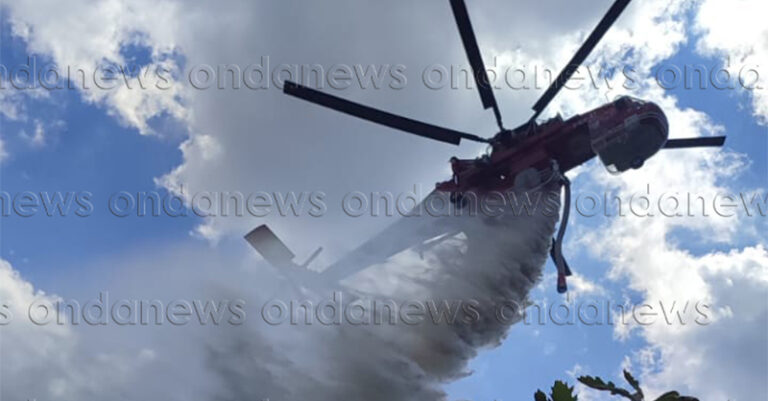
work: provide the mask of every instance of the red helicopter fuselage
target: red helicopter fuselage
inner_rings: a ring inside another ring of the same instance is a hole
[[[662,110],[655,104],[628,97],[624,97],[588,112],[563,121],[559,116],[540,124],[526,124],[514,130],[501,132],[492,139],[489,153],[476,159],[451,159],[453,179],[437,184],[437,190],[453,193],[502,191],[512,188],[519,173],[530,168],[542,170],[550,167],[556,161],[559,171],[563,173],[588,161],[598,155],[610,172],[615,174],[642,166],[643,162],[664,146],[668,136],[668,122]]]

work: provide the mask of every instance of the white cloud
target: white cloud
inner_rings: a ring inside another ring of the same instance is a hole
[[[27,99],[39,99],[46,98],[50,95],[46,91],[39,88],[35,89],[16,89],[13,85],[9,85],[4,82],[0,94],[0,116],[8,119],[12,121],[25,121],[29,118],[25,103]]]
[[[170,1],[124,2],[116,0],[104,1],[97,4],[86,1],[70,2],[66,6],[59,2],[46,0],[32,2],[14,2],[8,5],[13,34],[26,42],[30,53],[50,56],[56,64],[59,77],[63,79],[69,74],[73,78],[72,85],[78,88],[86,101],[102,104],[122,122],[144,134],[154,133],[148,123],[153,118],[167,115],[182,120],[186,120],[186,111],[182,103],[182,86],[170,75],[179,69],[172,57],[176,47],[172,37],[175,27],[176,3]],[[101,76],[100,68],[111,63],[124,67],[129,66],[121,51],[123,46],[137,43],[150,48],[151,61],[140,74],[145,80],[146,89],[137,89],[139,77],[127,77],[99,87],[95,84],[94,77]],[[162,74],[155,74],[158,68],[168,72]],[[85,76],[85,84],[82,77],[81,70]]]
[[[581,274],[575,273],[568,279],[569,288],[568,295],[575,298],[591,295],[592,296],[600,296],[606,294],[606,290],[599,284],[590,280]]]
[[[764,125],[768,124],[768,78],[765,71],[768,64],[768,26],[763,18],[768,14],[768,3],[762,0],[703,0],[695,15],[695,27],[700,37],[697,43],[697,50],[704,55],[724,58],[724,67],[728,70],[740,89],[744,89],[751,94],[751,105],[754,116]]]
[[[5,142],[0,137],[0,163],[4,162],[9,156],[9,154],[6,149],[5,146]]]
[[[20,130],[19,137],[31,147],[35,149],[39,149],[48,146],[56,139],[55,136],[65,128],[66,123],[62,120],[57,120],[49,122],[45,122],[35,118],[32,122],[31,132],[29,133],[24,129]]]
[[[644,288],[644,300],[701,300],[712,308],[701,310],[706,316],[698,314],[704,325],[695,324],[681,325],[656,324],[640,328],[640,334],[650,344],[632,357],[632,365],[643,372],[643,382],[654,393],[676,389],[708,399],[750,399],[750,395],[766,391],[766,383],[758,378],[768,375],[767,343],[768,307],[764,301],[768,291],[768,276],[765,268],[768,264],[768,253],[762,245],[721,253],[712,253],[697,257],[671,249],[657,248],[658,243],[645,250],[658,254],[657,261],[667,269],[677,271],[658,278],[658,269],[654,270],[648,264],[637,267],[647,269],[631,280]],[[697,315],[692,307],[685,315],[688,320]],[[669,282],[661,288],[663,281]]]
[[[124,391],[123,384],[139,370],[146,356],[135,358],[121,351],[113,352],[83,346],[82,335],[67,324],[68,318],[58,314],[55,305],[61,298],[35,289],[32,284],[22,278],[9,262],[0,259],[0,327],[0,346],[2,381],[0,388],[0,397],[11,399],[39,399],[62,400],[80,399],[95,394],[106,394],[110,391]]]
[[[16,93],[10,89],[4,88],[0,93],[0,113],[6,118],[11,120],[15,120],[20,118],[22,114],[19,104],[20,100]]]
[[[39,120],[34,120],[34,130],[32,134],[28,134],[23,129],[20,133],[20,136],[30,144],[30,146],[37,148],[42,147],[46,144],[46,135],[45,131],[43,127],[43,123]]]

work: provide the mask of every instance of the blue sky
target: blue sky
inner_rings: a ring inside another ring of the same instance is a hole
[[[178,147],[183,138],[174,130],[172,121],[167,124],[164,138],[137,135],[136,131],[122,125],[102,108],[85,102],[76,90],[50,91],[48,99],[26,100],[24,105],[27,110],[26,122],[2,118],[2,128],[6,149],[14,155],[2,168],[2,190],[14,195],[23,192],[57,191],[83,195],[89,193],[93,210],[85,219],[76,215],[77,205],[73,203],[67,216],[48,216],[42,206],[32,217],[21,217],[15,214],[3,218],[2,257],[18,266],[23,266],[24,276],[53,292],[62,276],[78,274],[78,269],[87,264],[87,258],[95,258],[124,253],[129,250],[159,241],[185,241],[196,222],[194,217],[172,217],[140,218],[134,213],[122,219],[111,214],[108,207],[110,195],[122,191],[137,194],[141,192],[156,192],[164,196],[168,192],[154,184],[153,179],[179,163],[181,159]],[[27,64],[29,56],[36,60],[39,69],[51,60],[43,55],[28,52],[24,42],[11,36],[9,23],[2,21],[2,63],[10,69]],[[31,132],[35,131],[35,120],[49,124],[56,121],[64,122],[60,128],[55,128],[48,134],[50,143],[41,149],[33,148],[19,136],[22,131]],[[126,56],[140,64],[147,50],[135,47],[126,47]]]
[[[1,162],[0,181],[3,191],[13,195],[25,191],[68,191],[92,193],[93,212],[85,219],[77,216],[49,217],[41,210],[35,217],[3,216],[0,234],[0,257],[10,263],[27,281],[46,292],[65,296],[77,287],[78,276],[86,274],[96,264],[124,255],[139,254],[150,248],[190,244],[216,252],[224,249],[245,255],[249,252],[239,238],[240,226],[224,226],[220,243],[202,238],[197,229],[208,222],[197,217],[116,217],[108,212],[108,195],[122,190],[131,193],[155,191],[167,196],[168,190],[156,181],[181,165],[193,166],[191,153],[186,155],[179,147],[198,133],[165,112],[148,120],[155,134],[146,136],[120,118],[120,111],[106,101],[89,101],[76,89],[49,92],[45,97],[23,96],[17,99],[24,109],[23,118],[12,118],[0,112],[0,132],[7,158]],[[481,351],[479,357],[469,363],[474,374],[446,386],[451,399],[486,400],[527,400],[537,388],[548,388],[556,378],[574,381],[567,372],[604,375],[615,381],[628,357],[639,370],[638,351],[653,345],[641,331],[618,341],[614,327],[559,327],[551,322],[543,326],[514,325],[501,347]],[[739,174],[719,179],[719,184],[736,191],[765,190],[768,179],[768,135],[753,114],[752,97],[743,91],[687,90],[677,88],[665,93],[678,99],[678,108],[702,111],[727,134],[726,151],[743,155],[751,164]],[[638,290],[641,281],[621,271],[614,277],[606,276],[613,263],[582,246],[582,233],[613,228],[611,218],[591,219],[572,215],[567,257],[572,268],[587,281],[601,289],[588,295],[596,301],[640,302],[651,297],[651,291]],[[754,232],[766,229],[764,218],[738,220],[737,234],[722,242],[708,242],[706,229],[671,229],[667,240],[696,257],[715,251],[741,250],[766,243],[764,238]],[[35,56],[37,62],[53,60],[51,55],[32,51],[25,40],[12,34],[8,10],[3,8],[0,49],[0,60],[9,70]],[[720,66],[723,58],[704,54],[696,49],[700,33],[690,30],[687,41],[663,64]],[[124,61],[143,65],[159,58],[147,45],[124,42],[118,49]],[[532,299],[549,304],[563,303],[563,297],[556,293],[551,275],[555,269],[548,261],[543,282],[531,293]],[[663,386],[664,363],[642,366],[644,373]],[[583,173],[574,180],[574,188],[603,188],[592,183],[593,174]],[[430,178],[445,170],[444,166],[419,166],[418,179]],[[46,133],[43,145],[34,145],[29,137],[40,125]],[[603,169],[593,160],[588,166],[588,172]],[[765,373],[768,360],[757,361]],[[693,24],[693,16],[688,14],[688,23]]]

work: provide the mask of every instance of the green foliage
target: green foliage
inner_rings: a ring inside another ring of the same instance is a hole
[[[617,395],[633,401],[645,401],[645,397],[638,380],[633,377],[627,370],[623,371],[624,378],[631,387],[634,392],[617,386],[611,381],[606,382],[599,377],[585,376],[578,377],[578,381],[588,387],[600,391],[610,392],[611,395]],[[565,382],[560,381],[556,381],[552,388],[550,398],[539,389],[534,396],[535,401],[577,401],[577,396],[573,394],[573,387],[569,387]],[[676,391],[671,391],[659,397],[654,401],[698,401],[698,399],[692,397],[682,396]]]
[[[535,401],[577,401],[577,396],[573,394],[574,387],[568,387],[567,383],[560,381],[556,381],[551,390],[550,398],[548,398],[546,394],[540,390],[537,391],[534,396]]]
[[[625,379],[633,388],[642,400],[642,398],[644,398],[643,390],[639,387],[639,383],[627,370],[623,370],[623,374]]]
[[[679,394],[679,393],[675,391],[671,391],[666,393],[657,399],[656,401],[676,401],[680,399]]]
[[[566,383],[561,381],[556,381],[552,389],[552,401],[577,401],[577,397],[573,393],[574,387],[568,387]]]
[[[641,391],[637,394],[632,394],[628,391],[622,388],[618,388],[614,383],[610,381],[606,383],[599,377],[583,376],[577,378],[581,383],[590,388],[602,391],[609,391],[613,395],[619,395],[634,401],[643,401],[643,396]],[[625,377],[629,376],[634,382],[637,383],[632,376],[628,374],[628,372],[624,371]]]
[[[698,401],[698,399],[693,397],[683,396],[679,395],[679,393],[675,391],[671,391],[669,392],[664,394],[655,400],[656,401]]]

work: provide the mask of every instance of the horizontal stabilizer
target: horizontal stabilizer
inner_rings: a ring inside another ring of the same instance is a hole
[[[267,261],[274,266],[282,268],[307,268],[312,261],[314,261],[324,248],[318,248],[303,264],[299,265],[293,261],[295,255],[271,230],[267,225],[261,225],[247,234],[245,237],[246,241]]]
[[[668,140],[664,147],[666,149],[680,149],[684,148],[707,147],[720,147],[724,145],[726,137],[722,136],[715,137],[703,137],[680,139],[672,139]]]
[[[295,266],[293,260],[295,256],[285,244],[269,229],[267,225],[262,225],[249,232],[245,237],[246,241],[254,248],[256,249],[263,258],[273,265],[278,267]]]

